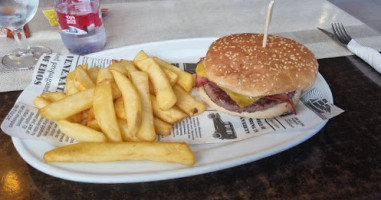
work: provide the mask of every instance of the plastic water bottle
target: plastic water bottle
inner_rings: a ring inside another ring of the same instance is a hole
[[[59,24],[61,29],[60,34],[63,42],[67,49],[72,53],[81,55],[90,53],[98,51],[104,48],[106,41],[106,35],[102,20],[101,11],[100,7],[99,0],[55,0],[55,8]]]

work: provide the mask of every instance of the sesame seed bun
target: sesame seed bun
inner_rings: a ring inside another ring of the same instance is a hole
[[[310,87],[314,82],[318,72],[318,63],[313,53],[305,46],[291,39],[273,35],[268,35],[267,45],[264,49],[262,46],[263,34],[249,33],[240,33],[226,36],[219,39],[212,43],[208,50],[205,59],[205,69],[209,80],[224,88],[228,89],[237,93],[249,96],[263,96],[276,94],[299,90],[304,90]]]

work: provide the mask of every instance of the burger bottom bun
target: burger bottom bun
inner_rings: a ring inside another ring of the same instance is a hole
[[[212,101],[206,93],[203,87],[198,87],[197,89],[201,99],[211,107],[220,112],[235,116],[250,118],[270,118],[277,117],[283,114],[290,112],[290,110],[287,105],[287,103],[280,103],[274,106],[267,109],[254,112],[240,112],[242,113],[230,111],[218,105]],[[293,98],[293,102],[295,106],[299,101],[301,94],[301,90],[297,90],[294,95]]]

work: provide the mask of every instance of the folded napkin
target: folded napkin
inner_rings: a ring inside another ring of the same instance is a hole
[[[381,73],[381,54],[376,50],[372,48],[365,46],[361,45],[358,43],[353,39],[347,44],[348,49],[353,53],[358,56],[366,62],[371,66],[378,72]]]

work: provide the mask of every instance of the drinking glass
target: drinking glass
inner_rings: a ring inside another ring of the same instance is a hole
[[[35,15],[39,4],[39,0],[0,0],[0,25],[9,29],[13,32],[14,39],[18,44],[19,48],[13,50],[10,54],[6,55],[2,58],[2,63],[8,70],[17,71],[27,69],[32,69],[39,58],[43,53],[51,53],[51,49],[41,46],[31,46],[27,43],[25,34],[23,28]]]

